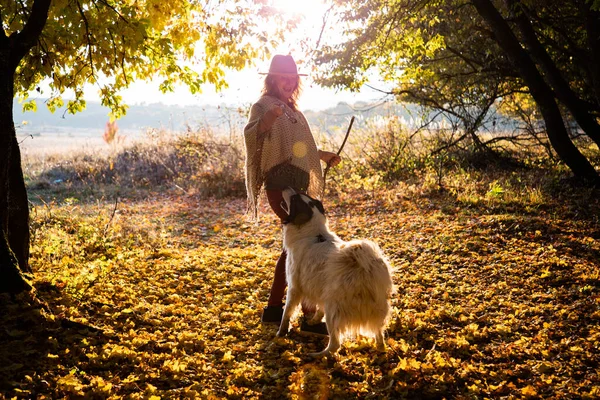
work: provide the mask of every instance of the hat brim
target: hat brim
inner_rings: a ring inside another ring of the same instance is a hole
[[[269,72],[263,73],[265,72],[259,72],[259,74],[264,75],[269,75],[288,76],[308,76],[308,74],[304,74],[286,73],[273,72]]]

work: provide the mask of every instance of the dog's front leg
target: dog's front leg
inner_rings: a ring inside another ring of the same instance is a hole
[[[288,333],[289,329],[289,318],[286,318],[284,312],[284,317],[283,317],[278,331],[276,335],[277,337],[281,337],[286,335]]]
[[[288,288],[287,298],[279,330],[278,329],[277,336],[280,337],[285,336],[288,332],[290,319],[294,311],[299,304],[301,298],[298,294],[294,287],[290,285]]]

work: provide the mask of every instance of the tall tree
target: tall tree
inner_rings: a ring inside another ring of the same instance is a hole
[[[371,69],[377,69],[383,78],[395,84],[393,92],[400,100],[417,103],[443,111],[453,110],[469,122],[469,115],[481,115],[494,101],[516,93],[527,93],[535,100],[545,123],[549,141],[557,154],[576,176],[598,182],[598,173],[587,158],[576,147],[566,128],[562,111],[566,110],[590,139],[600,146],[598,118],[600,114],[600,100],[598,86],[600,66],[589,61],[600,58],[599,16],[600,0],[567,0],[560,2],[548,0],[359,0],[342,1],[337,0],[338,20],[336,26],[346,26],[346,39],[332,45],[322,47],[316,54],[322,73],[320,82],[328,86],[361,87]],[[481,118],[472,121],[482,122]]]
[[[29,213],[26,192],[21,165],[20,153],[16,137],[13,118],[14,76],[20,62],[35,44],[47,20],[51,0],[35,1],[31,6],[30,15],[26,22],[22,24],[20,31],[7,35],[8,26],[4,24],[5,16],[12,13],[6,11],[3,4],[0,15],[2,19],[2,31],[0,37],[0,291],[7,292],[20,292],[29,286],[23,279],[19,271],[29,271],[28,259],[29,255]]]
[[[202,84],[212,84],[219,89],[226,86],[224,75],[226,68],[241,69],[251,64],[257,58],[265,58],[282,33],[272,31],[268,35],[257,27],[262,17],[275,18],[261,2],[234,0],[225,1],[175,0],[169,1],[153,0],[0,0],[0,284],[0,292],[18,292],[28,287],[20,272],[29,272],[29,215],[27,197],[13,118],[13,99],[19,95],[27,109],[36,109],[36,103],[27,100],[29,93],[39,88],[42,81],[50,80],[47,106],[52,110],[64,105],[63,96],[70,89],[75,97],[66,103],[68,111],[74,113],[85,108],[83,86],[90,83],[98,87],[103,105],[110,107],[115,118],[127,111],[119,92],[136,80],[162,79],[161,90],[170,91],[178,84],[186,84],[193,93],[199,92]]]

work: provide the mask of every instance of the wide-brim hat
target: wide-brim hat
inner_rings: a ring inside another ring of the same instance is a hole
[[[271,61],[270,67],[268,72],[260,72],[260,74],[265,75],[295,76],[307,76],[307,74],[299,74],[297,68],[295,61],[291,55],[275,55]]]

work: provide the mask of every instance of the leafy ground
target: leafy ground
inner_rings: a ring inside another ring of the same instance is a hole
[[[427,184],[400,182],[392,187],[346,188],[333,180],[326,202],[332,228],[344,239],[367,237],[377,240],[393,263],[398,294],[393,299],[393,314],[387,334],[387,353],[378,353],[367,339],[347,341],[335,362],[309,359],[304,354],[324,348],[326,340],[299,336],[296,326],[287,338],[275,339],[276,327],[260,325],[259,318],[268,293],[273,265],[280,249],[281,230],[269,215],[256,225],[244,219],[245,202],[240,198],[209,199],[177,189],[147,190],[118,199],[86,196],[83,192],[32,191],[34,295],[0,296],[0,392],[7,398],[415,398],[598,398],[600,394],[600,267],[600,198],[597,191],[570,187],[567,182],[551,189],[528,182],[526,174],[506,173],[500,176],[472,172],[459,175],[443,190]]]

